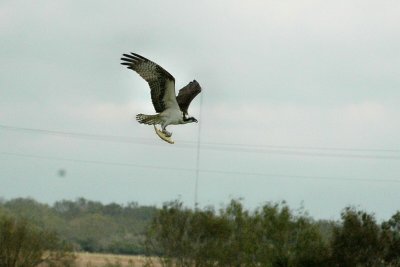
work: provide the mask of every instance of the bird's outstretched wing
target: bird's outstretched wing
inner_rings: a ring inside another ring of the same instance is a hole
[[[196,80],[194,80],[181,89],[180,88],[179,93],[176,99],[180,108],[183,113],[187,115],[188,113],[188,108],[192,100],[201,92],[201,88],[199,84]]]
[[[179,109],[175,93],[175,80],[173,76],[160,66],[157,64],[140,55],[133,53],[129,54],[123,54],[122,61],[121,65],[126,65],[128,69],[131,69],[138,73],[143,79],[147,81],[150,87],[151,93],[152,102],[156,112],[160,113],[161,112],[168,108],[174,108]]]

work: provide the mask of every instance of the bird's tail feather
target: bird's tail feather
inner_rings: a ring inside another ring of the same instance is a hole
[[[161,120],[159,114],[153,115],[138,114],[136,117],[136,120],[140,123],[144,124],[153,125],[161,123]]]

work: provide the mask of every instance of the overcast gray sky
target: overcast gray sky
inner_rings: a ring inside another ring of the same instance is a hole
[[[138,113],[154,114],[147,83],[136,74],[120,66],[121,53],[136,52],[156,62],[173,74],[179,89],[195,78],[204,89],[201,119],[199,96],[192,103],[190,113],[201,121],[200,174],[198,188],[199,206],[213,205],[217,207],[233,198],[243,197],[245,205],[252,208],[268,201],[286,200],[293,209],[303,205],[315,218],[337,218],[345,205],[354,205],[375,213],[380,218],[387,218],[400,208],[400,52],[400,1],[298,1],[95,1],[0,1],[0,196],[6,199],[29,196],[44,202],[80,197],[107,202],[137,201],[141,204],[157,204],[179,198],[189,206],[193,206],[198,133],[199,123],[170,127],[176,145],[165,144],[156,136],[152,127],[138,124],[133,117]],[[57,131],[53,133],[27,130],[16,130],[9,127]],[[61,134],[57,132],[91,134],[89,136]],[[60,169],[67,170],[64,177],[57,176]]]

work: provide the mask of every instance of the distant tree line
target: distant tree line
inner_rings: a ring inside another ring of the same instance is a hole
[[[35,265],[5,265],[5,260],[14,262],[27,257],[21,255],[36,255],[36,263],[46,256],[50,266],[71,266],[68,251],[104,252],[119,254],[144,254],[150,256],[147,264],[151,267],[155,255],[162,266],[226,266],[231,267],[246,266],[297,267],[330,266],[351,267],[364,266],[369,267],[400,266],[400,211],[393,215],[389,220],[378,223],[373,214],[353,208],[344,208],[339,221],[315,221],[304,212],[291,210],[286,203],[268,203],[254,210],[245,209],[240,201],[232,200],[229,205],[219,210],[208,208],[194,210],[186,207],[179,201],[174,201],[164,204],[162,208],[140,206],[134,202],[123,205],[114,203],[105,204],[80,198],[74,201],[63,200],[50,205],[39,203],[32,199],[19,198],[7,201],[0,201],[0,266],[37,266]],[[62,253],[46,254],[50,251]],[[17,250],[19,257],[14,256]],[[33,253],[32,248],[39,252]]]
[[[68,242],[74,250],[78,251],[97,252],[103,252],[119,254],[144,254],[144,242],[146,226],[150,223],[157,209],[154,207],[140,206],[134,202],[124,205],[120,205],[115,203],[105,204],[80,198],[74,201],[65,200],[56,202],[52,205],[42,204],[32,199],[26,198],[18,198],[12,200],[0,202],[0,214],[8,215],[19,220],[25,220],[38,229],[41,230],[51,231],[57,234],[61,240]]]

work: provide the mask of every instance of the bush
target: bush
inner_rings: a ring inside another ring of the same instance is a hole
[[[56,234],[46,231],[36,229],[30,225],[26,220],[17,220],[11,217],[4,216],[0,218],[0,266],[5,267],[13,267],[17,266],[32,267],[41,264],[49,266],[70,266],[74,260],[74,256],[68,252],[68,247],[59,240]]]
[[[288,207],[284,204],[268,204],[254,212],[245,211],[240,201],[233,200],[228,207],[217,214],[211,209],[194,211],[184,208],[181,202],[166,203],[154,218],[147,234],[147,246],[149,254],[159,254],[162,266],[292,266],[301,267],[328,266],[329,253],[328,246],[324,243],[317,226],[306,216],[294,216]]]
[[[363,211],[358,211],[352,208],[346,208],[342,214],[342,224],[334,228],[332,242],[332,261],[338,266],[348,267],[361,266],[378,266],[382,260],[383,253],[380,241],[380,230],[375,220],[374,216]]]
[[[384,258],[385,262],[394,266],[400,266],[400,212],[398,212],[392,216],[390,220],[383,222],[381,227],[382,229],[381,242],[384,253]]]

